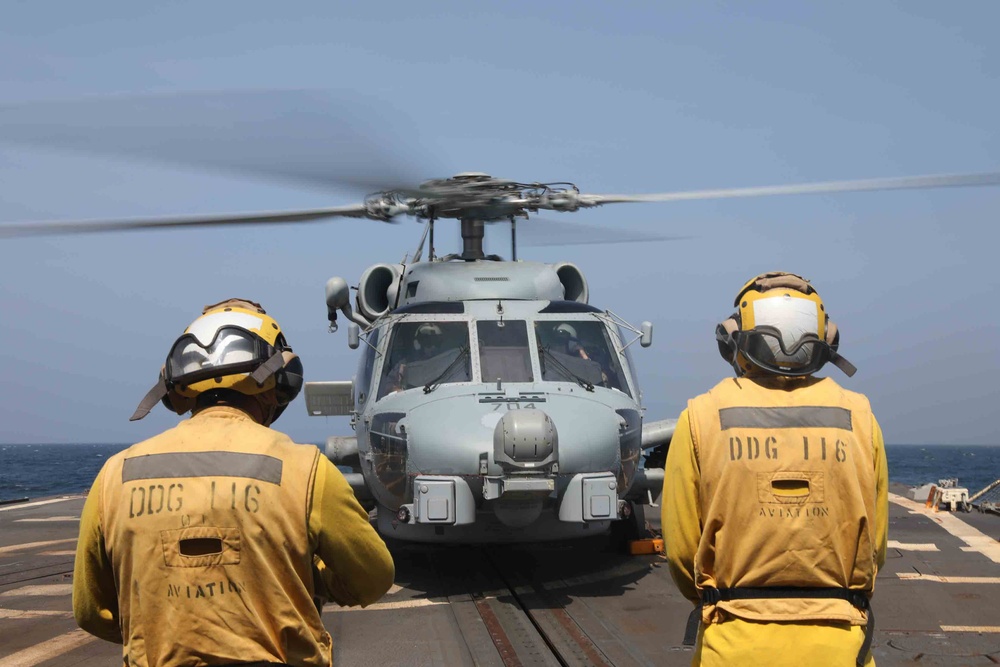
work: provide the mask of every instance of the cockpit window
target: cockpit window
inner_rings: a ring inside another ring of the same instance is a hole
[[[596,320],[585,321],[569,320],[546,320],[535,322],[535,330],[543,381],[571,381],[614,389],[630,394],[617,353],[604,324]]]
[[[483,382],[532,382],[533,378],[526,322],[522,320],[495,321],[479,320],[477,324],[481,374]]]
[[[471,381],[468,324],[464,322],[428,322],[406,321],[396,325],[392,332],[379,386],[379,398],[394,392],[423,386]]]

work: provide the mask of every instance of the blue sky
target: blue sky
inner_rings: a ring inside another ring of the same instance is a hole
[[[324,3],[190,2],[6,3],[0,23],[0,105],[97,97],[236,90],[313,89],[356,103],[382,144],[408,155],[427,179],[472,170],[524,181],[572,181],[587,193],[636,193],[879,177],[1000,170],[1000,45],[995,38],[1000,4],[917,2],[468,3]],[[996,266],[1000,187],[607,206],[560,220],[691,237],[665,243],[523,249],[522,258],[578,263],[589,279],[592,302],[635,322],[654,322],[654,346],[636,352],[649,420],[676,416],[688,400],[731,372],[717,354],[713,326],[730,313],[734,293],[752,274],[781,268],[811,278],[843,333],[841,350],[860,370],[852,380],[828,371],[847,387],[868,394],[889,443],[1000,443],[1000,423],[994,416],[1000,394],[1000,280]],[[344,332],[327,334],[323,288],[328,277],[339,274],[353,284],[370,264],[398,260],[418,243],[419,225],[346,220],[321,224],[0,240],[0,305],[6,343],[0,351],[0,442],[128,442],[151,436],[179,419],[161,408],[134,425],[127,418],[153,381],[170,345],[205,304],[239,295],[259,301],[280,321],[312,380],[350,379],[357,363]],[[0,222],[271,210],[355,203],[366,193],[343,187],[326,191],[184,166],[0,143]],[[350,431],[345,418],[308,418],[301,397],[276,425],[302,442]]]

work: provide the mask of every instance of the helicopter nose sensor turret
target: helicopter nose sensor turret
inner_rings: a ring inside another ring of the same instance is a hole
[[[555,425],[546,413],[537,409],[524,409],[506,412],[496,425],[493,437],[493,459],[506,472],[548,472],[550,468],[558,465],[558,435]]]
[[[558,434],[552,419],[542,410],[530,408],[506,412],[495,427],[493,437],[493,461],[502,468],[507,478],[503,480],[504,492],[496,499],[495,514],[504,525],[515,528],[526,526],[536,521],[542,512],[545,499],[550,496],[554,488],[549,473],[558,473]]]

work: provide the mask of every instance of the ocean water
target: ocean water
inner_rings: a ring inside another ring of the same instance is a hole
[[[105,460],[129,445],[123,444],[49,444],[39,445],[9,444],[0,446],[0,501],[27,498],[86,493]],[[914,486],[954,477],[973,494],[1000,477],[1000,445],[984,446],[933,445],[888,445],[886,449],[889,468],[890,481]]]
[[[0,501],[25,498],[34,498],[58,495],[84,493],[88,490],[106,459],[130,445],[124,444],[44,444],[38,445],[9,444],[0,446]]]
[[[945,478],[958,478],[958,486],[967,488],[971,496],[1000,478],[1000,445],[963,446],[955,445],[886,445],[890,481],[915,486],[936,482]]]

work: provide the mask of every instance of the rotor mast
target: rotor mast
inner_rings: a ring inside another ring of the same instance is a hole
[[[482,220],[471,218],[463,218],[460,220],[461,226],[461,232],[463,244],[463,250],[459,258],[465,261],[483,260],[486,256],[483,247],[485,231],[485,225]]]

